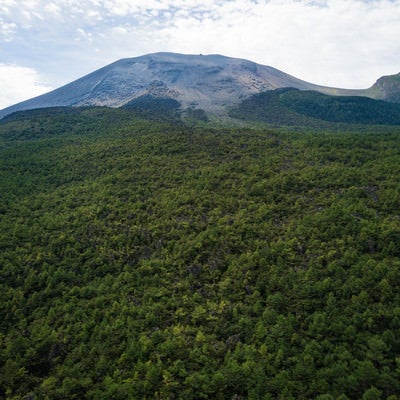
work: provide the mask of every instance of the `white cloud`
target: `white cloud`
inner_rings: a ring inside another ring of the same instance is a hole
[[[0,64],[0,109],[16,103],[41,94],[52,89],[42,81],[38,73],[34,69],[13,65]]]
[[[45,7],[45,11],[49,13],[49,14],[53,14],[58,16],[60,13],[60,6],[53,2],[49,2],[51,3],[47,3]]]
[[[11,40],[13,35],[17,28],[17,25],[14,23],[4,21],[0,16],[0,38],[5,41],[7,42]]]

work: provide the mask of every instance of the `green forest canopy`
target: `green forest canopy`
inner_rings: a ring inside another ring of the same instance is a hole
[[[217,129],[188,127],[134,118],[127,110],[90,109],[72,110],[53,109],[18,114],[0,124],[0,398],[17,399],[326,399],[399,399],[400,387],[400,245],[400,130],[395,127],[366,127],[362,130],[336,133],[271,129]]]

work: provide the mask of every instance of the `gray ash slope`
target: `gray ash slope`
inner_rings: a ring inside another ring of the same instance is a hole
[[[229,108],[254,94],[285,87],[290,87],[302,90],[315,90],[326,94],[341,95],[357,95],[385,99],[385,94],[382,85],[364,90],[351,90],[331,88],[315,85],[296,78],[271,67],[258,64],[250,61],[217,55],[187,55],[171,53],[155,53],[134,58],[119,60],[62,87],[37,97],[17,104],[0,111],[0,118],[16,111],[57,106],[99,106],[120,107],[142,96],[152,96],[160,98],[170,98],[178,101],[182,109],[201,109],[210,114],[224,115]]]

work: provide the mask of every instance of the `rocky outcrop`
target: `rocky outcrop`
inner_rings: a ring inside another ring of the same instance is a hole
[[[388,76],[384,76],[377,80],[377,81],[370,89],[371,93],[371,97],[388,101],[393,102],[400,103],[400,72],[399,74]]]

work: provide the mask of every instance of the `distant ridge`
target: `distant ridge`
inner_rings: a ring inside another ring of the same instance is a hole
[[[182,112],[199,109],[216,116],[226,115],[231,107],[256,94],[276,89],[289,87],[304,90],[310,90],[332,95],[351,96],[362,96],[396,102],[400,102],[400,74],[381,78],[371,88],[362,90],[353,90],[325,87],[303,81],[272,67],[258,64],[247,60],[227,57],[220,55],[187,55],[161,52],[133,58],[122,59],[106,66],[64,86],[42,95],[0,110],[0,118],[16,111],[57,106],[98,106],[121,107],[143,96],[172,99],[178,103]]]

